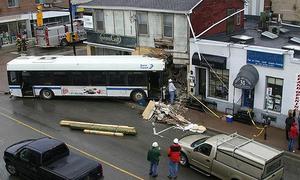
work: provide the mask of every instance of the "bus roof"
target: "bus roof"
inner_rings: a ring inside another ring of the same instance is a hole
[[[7,63],[7,70],[10,71],[65,71],[127,71],[163,71],[165,67],[165,62],[161,59],[154,58],[142,56],[133,56],[127,55],[129,56],[22,56],[15,59]]]

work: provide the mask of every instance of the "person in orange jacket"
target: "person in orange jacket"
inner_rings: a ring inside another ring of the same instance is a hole
[[[169,173],[168,178],[170,179],[174,178],[175,179],[177,178],[178,168],[179,168],[180,156],[181,147],[178,143],[178,139],[176,137],[173,141],[173,144],[169,147],[168,152],[169,162],[168,167],[169,165]]]
[[[293,152],[295,152],[294,147],[295,142],[298,136],[298,131],[297,126],[295,122],[293,122],[289,132],[289,140],[288,147],[288,151]]]

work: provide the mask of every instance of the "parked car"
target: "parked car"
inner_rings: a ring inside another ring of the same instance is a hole
[[[182,148],[180,163],[184,166],[191,166],[207,175],[212,175],[225,180],[278,180],[283,177],[283,159],[282,161],[283,152],[263,144],[239,135],[235,133],[236,134],[228,135],[222,134],[210,137],[203,135],[194,135],[186,136],[178,141]]]
[[[6,164],[6,168],[8,172],[12,175],[16,175],[27,178],[31,180],[96,180],[100,179],[103,175],[102,165],[95,161],[86,158],[76,154],[70,152],[66,144],[58,140],[46,137],[45,138],[25,140],[12,145],[7,148],[4,153],[4,160]]]

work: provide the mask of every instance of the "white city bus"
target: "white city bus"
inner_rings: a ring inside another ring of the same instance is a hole
[[[21,56],[9,62],[7,65],[9,87],[11,95],[18,97],[34,97],[39,96],[45,99],[50,99],[56,96],[99,96],[122,97],[129,97],[136,101],[149,97],[152,93],[159,92],[163,72],[165,68],[165,64],[163,60],[154,58],[139,56]]]

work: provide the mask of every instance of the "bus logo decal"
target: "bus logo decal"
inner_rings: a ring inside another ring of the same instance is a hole
[[[143,69],[151,69],[155,66],[152,64],[140,64],[140,68]]]

